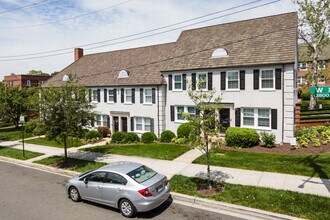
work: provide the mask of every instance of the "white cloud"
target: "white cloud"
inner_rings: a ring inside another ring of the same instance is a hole
[[[134,0],[117,7],[75,19],[52,24],[26,28],[4,28],[2,27],[22,26],[40,24],[76,16],[105,8],[126,1],[122,0],[111,1],[107,0],[92,1],[88,0],[77,0],[75,1],[67,1],[63,4],[56,3],[47,5],[0,15],[0,78],[11,73],[24,74],[33,69],[49,72],[58,71],[64,68],[73,61],[73,50],[68,50],[69,54],[39,59],[16,61],[1,61],[7,56],[34,53],[72,47],[105,40],[137,33],[175,23],[221,10],[248,2],[243,0],[226,1],[222,0],[169,0],[165,1],[145,0]],[[222,18],[185,28],[186,29],[245,19],[289,12],[294,10],[294,5],[291,0],[284,0],[274,4]],[[139,46],[175,41],[182,31],[178,30],[164,34],[116,45],[85,51],[85,53],[92,53]],[[15,3],[12,7],[22,6],[37,2],[33,1],[6,0],[6,3]],[[8,10],[8,4],[3,9],[0,3],[0,11]],[[263,0],[260,4],[272,0]]]

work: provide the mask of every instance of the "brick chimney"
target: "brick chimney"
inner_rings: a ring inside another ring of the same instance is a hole
[[[75,48],[74,51],[74,61],[76,61],[82,57],[83,57],[83,49],[81,48]]]

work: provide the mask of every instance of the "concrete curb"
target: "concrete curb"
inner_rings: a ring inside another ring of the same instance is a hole
[[[245,219],[264,220],[301,220],[298,218],[286,215],[274,213],[257,209],[221,202],[205,199],[173,192],[170,192],[174,203],[210,211],[219,213],[228,216],[228,215],[233,216],[237,218],[237,220]],[[81,174],[79,172],[71,171],[34,163],[0,156],[0,161],[14,164],[25,167],[30,168],[63,176],[68,177],[72,177],[76,175]]]

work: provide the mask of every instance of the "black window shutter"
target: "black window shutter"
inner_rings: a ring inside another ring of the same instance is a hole
[[[131,131],[134,131],[134,117],[132,117],[130,118],[131,122]]]
[[[113,90],[114,98],[114,103],[117,103],[117,89],[115,89]]]
[[[151,132],[154,133],[154,119],[152,118],[150,118],[151,126]]]
[[[171,121],[174,121],[175,119],[175,115],[174,111],[175,109],[174,110],[175,106],[170,106],[170,115]]]
[[[131,89],[132,95],[132,103],[135,103],[135,89],[133,89],[135,88]]]
[[[196,73],[192,73],[191,75],[192,79],[192,90],[196,90]]]
[[[226,90],[226,72],[221,72],[221,85],[220,86],[221,90]]]
[[[254,90],[258,90],[259,88],[259,69],[254,69],[256,70],[253,70],[254,85]]]
[[[155,88],[152,88],[152,103],[155,104],[156,102],[156,92]]]
[[[140,88],[140,103],[143,103],[143,96],[144,96],[143,92],[143,88]]]
[[[121,103],[124,103],[124,89],[121,89]]]
[[[240,70],[240,90],[245,90],[245,70]]]
[[[88,91],[89,98],[89,102],[93,101],[92,100],[92,90],[90,88]]]
[[[168,77],[169,83],[169,90],[172,90],[172,77],[171,73]]]
[[[281,90],[281,81],[282,69],[280,68],[276,68],[275,71],[275,86],[276,90]]]
[[[99,103],[100,101],[100,89],[97,89],[97,99]]]
[[[106,104],[107,100],[107,89],[104,89],[104,101]]]
[[[111,116],[107,115],[107,127],[111,128],[110,127],[110,117]]]
[[[273,129],[277,129],[277,109],[271,109],[271,128]]]
[[[241,109],[240,108],[236,108],[235,111],[235,125],[236,127],[240,127],[241,121],[240,123],[241,119]]]
[[[186,90],[186,74],[182,74],[182,89],[185,90]]]
[[[208,72],[208,90],[212,90],[213,84],[213,77],[211,76],[213,76],[212,72]]]

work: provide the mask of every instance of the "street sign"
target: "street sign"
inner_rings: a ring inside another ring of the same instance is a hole
[[[24,116],[20,116],[19,121],[19,123],[25,123],[25,117]]]
[[[330,99],[330,87],[328,86],[320,86],[316,87],[312,86],[311,88],[310,86],[310,92],[311,94],[315,94],[316,96],[316,98]]]

